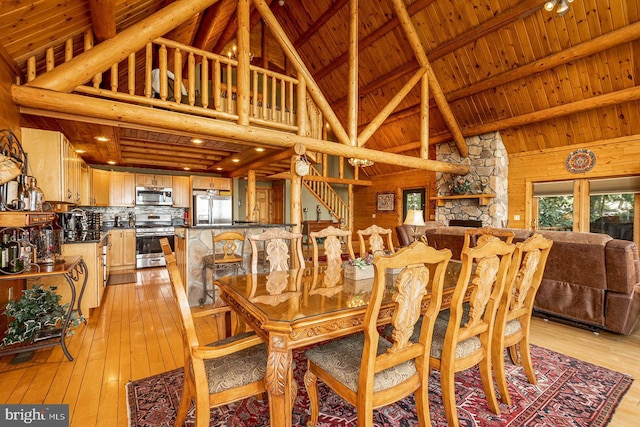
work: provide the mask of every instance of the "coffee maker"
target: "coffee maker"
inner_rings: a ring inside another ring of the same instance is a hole
[[[78,233],[82,231],[82,227],[83,217],[82,212],[75,211],[66,212],[60,213],[60,224],[63,230],[65,241],[71,241],[76,240]]]

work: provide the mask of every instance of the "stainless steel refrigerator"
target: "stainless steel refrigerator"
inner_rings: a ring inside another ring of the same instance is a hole
[[[220,225],[228,225],[232,224],[232,217],[233,211],[232,200],[232,196],[224,195],[220,195],[216,190],[193,190],[193,213],[192,217],[194,226]]]

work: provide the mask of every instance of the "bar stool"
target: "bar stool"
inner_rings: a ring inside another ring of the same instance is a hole
[[[213,248],[212,253],[205,255],[202,260],[203,288],[203,295],[199,302],[202,307],[208,296],[215,302],[217,297],[213,283],[217,274],[226,275],[233,273],[238,275],[238,270],[245,271],[243,259],[244,252],[245,232],[228,231],[217,234],[212,230],[212,242]],[[210,293],[207,288],[207,269],[212,269],[212,285]]]

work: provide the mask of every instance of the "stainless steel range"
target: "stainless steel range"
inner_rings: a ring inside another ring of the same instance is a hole
[[[174,242],[175,230],[172,224],[172,219],[170,214],[138,214],[135,218],[136,240],[136,268],[143,268],[165,266],[166,264],[160,244],[159,239],[165,237],[169,240],[172,250],[174,249]]]

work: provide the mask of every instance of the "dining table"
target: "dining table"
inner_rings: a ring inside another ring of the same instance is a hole
[[[344,268],[340,265],[331,266],[309,267],[288,270],[224,276],[216,279],[215,283],[219,288],[221,298],[237,316],[238,320],[248,326],[264,339],[268,350],[265,380],[270,409],[270,425],[278,427],[288,427],[292,425],[293,402],[297,392],[296,382],[293,378],[293,350],[306,347],[362,331],[364,327],[364,321],[374,279],[355,280],[345,277]],[[400,270],[387,270],[385,274],[385,293],[378,319],[378,325],[385,325],[391,322],[395,306],[392,296],[395,289],[395,280]],[[451,260],[447,265],[441,310],[449,307],[461,268],[460,261]],[[422,302],[423,313],[428,308],[431,296],[427,293]]]

